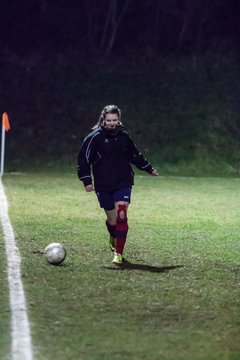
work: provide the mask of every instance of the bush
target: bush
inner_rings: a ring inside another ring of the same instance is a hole
[[[237,169],[240,156],[239,136],[240,132],[238,91],[240,86],[237,74],[238,60],[233,56],[220,57],[215,54],[207,54],[198,59],[187,57],[177,59],[172,57],[141,61],[119,60],[101,64],[100,62],[90,63],[78,53],[67,53],[60,56],[56,55],[47,59],[43,58],[28,59],[24,61],[2,60],[0,70],[3,81],[0,102],[2,111],[8,111],[12,127],[8,143],[8,156],[13,160],[27,153],[33,158],[72,156],[77,152],[83,138],[97,120],[100,111],[105,104],[115,103],[122,109],[125,126],[134,139],[143,150],[153,152],[159,161],[172,164],[197,159],[217,158]]]

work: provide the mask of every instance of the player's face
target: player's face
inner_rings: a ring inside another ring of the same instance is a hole
[[[117,126],[119,122],[119,118],[117,114],[106,114],[105,120],[104,120],[106,128],[111,129],[117,128],[115,127]]]

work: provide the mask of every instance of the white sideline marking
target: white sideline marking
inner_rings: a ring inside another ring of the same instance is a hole
[[[9,295],[11,314],[11,356],[12,360],[33,360],[30,328],[28,318],[23,285],[21,280],[20,267],[21,260],[18,247],[16,246],[13,229],[8,216],[8,204],[1,178],[0,181],[0,219],[2,224],[8,268],[8,275]]]

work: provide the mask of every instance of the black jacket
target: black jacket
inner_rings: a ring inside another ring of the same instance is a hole
[[[100,191],[111,192],[126,187],[131,187],[134,182],[134,174],[131,165],[133,163],[136,167],[149,173],[153,172],[153,168],[151,165],[138,150],[132,139],[130,137],[127,132],[121,129],[115,133],[112,132],[103,128],[98,128],[90,133],[84,140],[83,144],[79,152],[78,157],[77,170],[79,179],[84,182],[84,187],[92,183],[92,173],[94,178],[94,186],[96,191]]]

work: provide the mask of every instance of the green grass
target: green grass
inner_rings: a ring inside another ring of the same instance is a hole
[[[99,209],[95,195],[85,193],[75,174],[40,172],[4,175],[4,183],[10,205],[10,216],[22,258],[22,273],[31,324],[34,349],[37,360],[63,359],[68,360],[160,360],[240,360],[240,289],[239,260],[240,178],[190,178],[137,176],[129,210],[129,235],[125,253],[127,260],[132,264],[129,269],[119,270],[111,265],[112,255],[108,250],[103,211]],[[43,258],[42,251],[49,242],[61,242],[66,246],[68,254],[64,264],[58,267],[48,265]],[[9,332],[9,318],[0,319],[0,334]],[[1,298],[7,299],[7,286],[1,278],[0,286]],[[1,271],[5,265],[4,254],[1,254]],[[5,337],[6,344],[1,340],[6,351],[10,341]],[[0,311],[6,304],[5,299]]]

